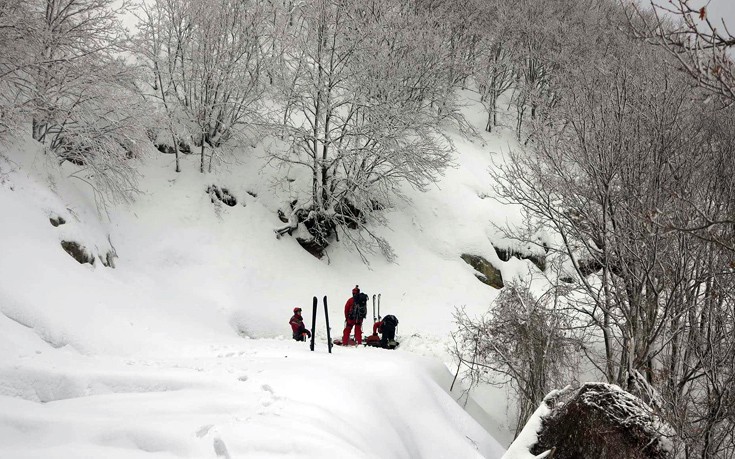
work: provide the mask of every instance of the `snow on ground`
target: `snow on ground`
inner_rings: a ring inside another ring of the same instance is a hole
[[[74,353],[41,351],[15,361],[13,366],[4,365],[1,371],[0,456],[9,458],[94,457],[117,458],[148,457],[370,457],[393,458],[422,457],[495,457],[502,451],[489,435],[454,402],[430,375],[439,363],[404,352],[390,352],[379,349],[340,349],[329,355],[325,345],[311,353],[306,344],[283,339],[259,339],[215,345],[173,358],[139,359],[103,356],[81,359]]]
[[[527,421],[523,429],[509,447],[501,459],[541,459],[549,455],[550,451],[543,452],[539,455],[532,454],[529,450],[536,444],[538,437],[538,433],[541,430],[543,417],[549,414],[550,410],[545,403],[541,403],[537,409]]]
[[[374,254],[366,266],[347,246],[331,246],[329,260],[316,260],[289,237],[276,239],[273,230],[281,224],[275,211],[292,197],[286,188],[273,189],[273,171],[263,167],[260,149],[241,161],[229,160],[210,175],[197,173],[197,157],[184,158],[182,173],[174,173],[173,156],[151,153],[143,162],[139,197],[130,205],[115,204],[99,214],[89,187],[52,163],[31,140],[16,139],[0,149],[0,458],[142,457],[501,457],[503,449],[488,432],[508,445],[505,392],[484,393],[482,408],[471,397],[465,408],[455,401],[462,392],[448,393],[453,370],[447,352],[453,307],[465,305],[472,314],[484,311],[498,292],[478,281],[459,255],[470,251],[501,266],[505,280],[530,270],[528,261],[500,262],[492,247],[498,235],[491,223],[516,219],[517,212],[494,202],[487,168],[509,141],[488,135],[471,141],[456,134],[457,164],[426,194],[406,190],[413,200],[387,213],[390,228],[375,229],[391,243],[398,258],[393,264]],[[382,293],[381,313],[398,316],[399,351],[340,347],[327,354],[321,297],[328,296],[333,337],[341,334],[343,305],[356,283],[368,294]],[[294,306],[303,307],[308,320],[312,296],[320,297],[316,353],[290,339],[289,317]],[[60,247],[61,240],[78,240],[96,255],[117,251],[116,269],[78,264]],[[228,187],[240,202],[234,207],[213,204],[204,190],[211,184]],[[61,216],[67,222],[55,228],[48,218]]]

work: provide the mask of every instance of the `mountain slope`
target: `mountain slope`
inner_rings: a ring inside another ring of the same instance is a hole
[[[140,455],[214,457],[269,457],[297,455],[311,457],[471,457],[473,450],[486,457],[497,457],[503,450],[446,392],[451,381],[447,352],[453,307],[465,305],[472,314],[484,311],[497,291],[477,281],[473,269],[459,258],[462,253],[478,254],[500,266],[506,279],[531,268],[528,261],[499,262],[491,244],[498,236],[491,223],[517,218],[517,213],[494,202],[487,169],[508,140],[489,136],[471,141],[455,133],[456,164],[427,194],[405,189],[412,202],[399,202],[386,216],[390,227],[374,229],[392,244],[398,259],[390,264],[379,255],[368,255],[370,265],[361,263],[355,251],[338,243],[330,247],[328,260],[316,260],[288,236],[277,240],[272,229],[280,225],[275,211],[290,199],[288,191],[271,187],[276,172],[266,168],[259,150],[208,175],[196,172],[196,158],[185,158],[182,174],[173,172],[173,157],[153,152],[141,162],[140,194],[132,205],[113,205],[100,215],[89,187],[49,162],[32,141],[17,141],[2,148],[0,163],[0,210],[4,222],[0,229],[0,352],[3,363],[0,369],[0,447],[11,457],[136,457]],[[333,336],[342,333],[342,306],[356,283],[368,294],[382,293],[381,313],[399,317],[400,351],[337,348],[327,355],[322,309],[317,320],[317,352],[311,354],[303,343],[291,342],[288,321],[293,306],[302,306],[309,317],[311,297],[328,295]],[[116,269],[77,263],[60,246],[64,240],[78,241],[100,257],[114,250]],[[505,408],[501,393],[473,412],[493,434],[503,437]],[[239,201],[235,207],[213,204],[205,190],[211,185],[226,186]],[[53,227],[48,218],[61,216],[67,223]]]

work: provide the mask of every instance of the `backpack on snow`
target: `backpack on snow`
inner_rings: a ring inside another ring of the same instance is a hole
[[[350,309],[349,318],[351,320],[358,320],[365,319],[367,315],[367,309],[368,295],[364,293],[359,293],[353,304],[351,311]]]

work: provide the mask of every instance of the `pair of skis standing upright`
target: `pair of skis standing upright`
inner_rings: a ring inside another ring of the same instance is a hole
[[[315,331],[317,314],[318,304],[318,300],[315,295],[313,298],[313,309],[311,331],[310,350],[314,352],[315,344]],[[334,345],[331,338],[330,333],[329,317],[328,313],[327,296],[323,296],[323,302],[327,334],[328,350],[330,354]],[[376,317],[376,296],[374,293],[372,297],[373,313],[373,323],[375,323],[381,319],[380,312],[380,302],[381,294],[377,294],[377,320]]]

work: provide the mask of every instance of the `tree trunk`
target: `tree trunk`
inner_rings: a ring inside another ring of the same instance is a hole
[[[205,136],[203,132],[201,135],[200,166],[200,173],[204,173],[205,153]]]

